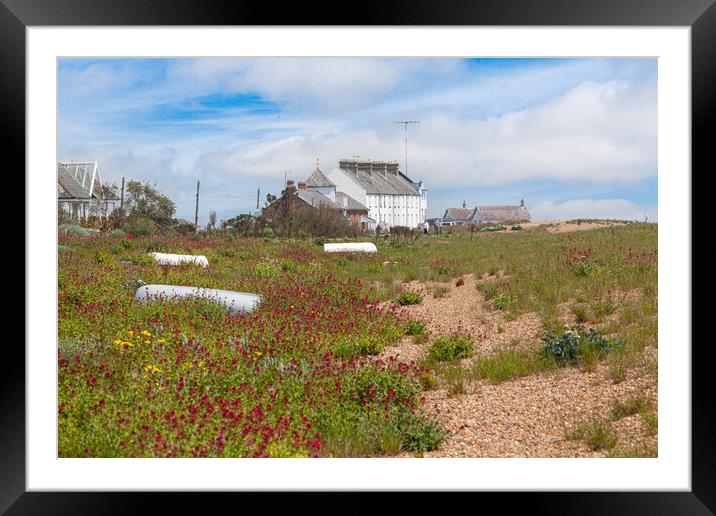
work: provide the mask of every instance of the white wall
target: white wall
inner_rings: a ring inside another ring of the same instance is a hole
[[[367,207],[369,211],[368,216],[383,226],[399,226],[418,227],[424,221],[427,207],[427,199],[422,200],[420,196],[369,194],[350,177],[351,173],[337,168],[325,175],[336,185],[336,189],[349,195]]]
[[[359,186],[356,182],[349,177],[350,172],[346,172],[338,168],[336,168],[325,175],[336,185],[336,190],[340,191],[345,193],[363,205],[367,205],[366,194],[365,190]]]

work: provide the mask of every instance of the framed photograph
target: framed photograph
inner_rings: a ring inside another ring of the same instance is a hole
[[[352,25],[312,19],[304,9],[159,2],[138,6],[120,2],[1,2],[3,136],[26,174],[26,350],[3,378],[2,509],[10,514],[137,510],[141,491],[539,491],[523,498],[535,510],[562,513],[710,514],[714,507],[711,390],[697,388],[708,362],[691,343],[691,170],[706,164],[707,128],[712,122],[716,9],[710,1],[643,3],[507,2],[488,7],[459,2],[446,9],[427,2],[382,4],[356,15]]]

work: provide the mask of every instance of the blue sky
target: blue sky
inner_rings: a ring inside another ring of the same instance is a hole
[[[331,170],[342,157],[399,161],[404,172],[404,129],[395,120],[421,120],[409,128],[408,175],[429,187],[428,215],[437,217],[446,207],[481,204],[512,204],[524,199],[535,220],[595,217],[657,220],[657,59],[555,59],[193,58],[189,59],[62,59],[59,63],[59,160],[98,159],[105,182],[120,184],[122,176],[152,183],[176,202],[178,217],[193,219],[196,181],[201,180],[200,224],[206,222],[210,210],[216,210],[219,220],[255,210],[257,189],[276,194],[282,189],[285,175],[297,181],[308,177],[319,158],[321,170]]]

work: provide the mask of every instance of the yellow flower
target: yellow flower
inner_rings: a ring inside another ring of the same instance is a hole
[[[128,333],[131,337],[134,333],[134,331],[130,329],[129,331],[128,329]]]
[[[152,335],[146,330],[141,331],[142,335],[148,336]]]
[[[115,339],[114,342],[115,344],[120,345],[124,342],[120,339]]]
[[[160,339],[157,341],[161,344],[163,344],[167,341],[164,339]]]
[[[144,344],[150,344],[151,342],[150,340],[146,340],[145,339]]]

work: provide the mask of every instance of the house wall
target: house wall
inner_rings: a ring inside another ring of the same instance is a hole
[[[331,201],[336,202],[335,192],[337,188],[333,187],[320,187],[310,186],[309,189],[315,191],[316,191],[329,198]]]
[[[427,207],[427,195],[424,199],[419,195],[367,194],[365,190],[349,177],[351,173],[338,168],[326,174],[328,178],[336,185],[336,189],[345,193],[368,208],[368,216],[383,226],[399,226],[418,227],[424,221]]]
[[[395,226],[399,226],[418,227],[423,221],[420,196],[381,194],[367,194],[367,206],[369,210],[369,217],[374,218],[380,225]]]
[[[366,191],[358,185],[354,180],[348,177],[347,173],[338,168],[337,168],[326,174],[327,178],[336,185],[336,189],[345,193],[357,201],[365,206],[366,204]]]

